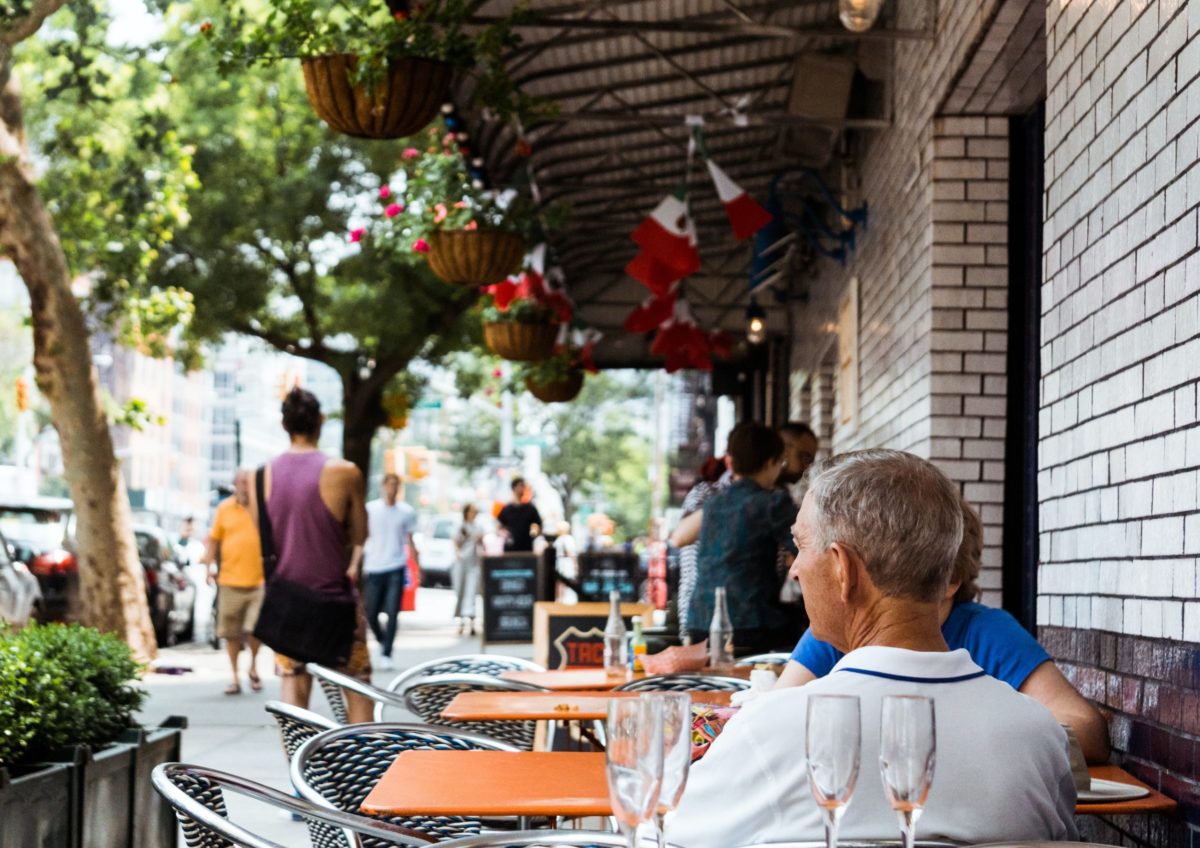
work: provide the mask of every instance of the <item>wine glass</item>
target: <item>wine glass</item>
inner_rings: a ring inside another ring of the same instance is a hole
[[[898,813],[904,848],[912,848],[916,823],[921,813],[933,779],[936,744],[934,700],[922,696],[885,696],[882,703],[880,733],[880,765],[885,792],[892,807]]]
[[[678,692],[646,693],[641,697],[661,702],[663,715],[663,768],[661,788],[654,816],[658,839],[658,848],[666,848],[664,817],[678,806],[686,784],[691,758],[692,700],[690,694]]]
[[[631,848],[637,848],[637,828],[653,816],[658,800],[663,778],[663,701],[639,697],[611,698],[608,707],[606,761],[606,772],[610,799],[616,819]]]
[[[810,789],[825,818],[827,848],[837,848],[839,821],[854,792],[859,771],[861,738],[860,700],[857,696],[841,695],[815,695],[808,698],[806,735],[807,767]]]

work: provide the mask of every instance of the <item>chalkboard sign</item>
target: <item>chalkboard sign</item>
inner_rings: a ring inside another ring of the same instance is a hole
[[[609,610],[608,603],[591,603],[569,604],[541,602],[536,604],[534,636],[534,660],[549,669],[603,667],[603,636]],[[631,629],[631,616],[640,615],[648,626],[653,609],[649,604],[621,603],[621,612],[627,628]]]
[[[622,602],[635,602],[639,599],[640,567],[638,555],[619,551],[582,553],[578,555],[579,597],[580,602],[608,602],[611,590],[619,591]]]
[[[483,629],[483,644],[508,643],[531,643],[533,636],[533,615],[537,584],[537,555],[523,552],[482,558]]]

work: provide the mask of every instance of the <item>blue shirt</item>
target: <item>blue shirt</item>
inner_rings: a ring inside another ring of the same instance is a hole
[[[1051,658],[1045,650],[1008,612],[973,602],[963,602],[954,606],[942,627],[943,636],[951,650],[966,649],[974,662],[991,676],[1007,683],[1017,691],[1037,666]],[[810,628],[803,635],[790,657],[819,678],[828,674],[843,655],[833,646],[814,637]]]
[[[798,511],[785,491],[764,489],[752,480],[742,478],[710,497],[705,504],[696,567],[696,582],[688,613],[688,627],[694,630],[707,630],[713,616],[715,587],[725,586],[727,604],[734,629],[774,629],[786,624],[783,613],[779,608],[778,599],[781,582],[776,567],[777,551],[782,546],[795,553],[790,529]]]

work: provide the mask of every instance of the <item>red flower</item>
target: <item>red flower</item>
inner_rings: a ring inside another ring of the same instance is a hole
[[[365,228],[357,228],[350,231],[349,234],[348,239],[350,243],[359,243],[365,234]]]
[[[412,246],[413,251],[419,253],[428,254],[430,250],[428,243],[423,239],[417,239]]]
[[[401,10],[397,10],[393,15],[394,19],[398,21],[404,21],[408,19],[408,13]]]
[[[390,187],[384,184],[379,191],[379,199],[385,199],[389,198],[391,194]]]
[[[416,148],[412,147],[408,147],[401,154],[403,159],[408,160],[414,159],[420,157],[420,151]]]
[[[501,367],[497,367],[493,369],[492,374],[493,378],[500,379],[503,375],[503,371]]]
[[[388,218],[392,218],[404,211],[404,207],[401,205],[396,203],[392,203],[385,208],[384,213]]]
[[[476,220],[471,220],[464,226],[464,230],[469,231],[473,231],[478,228],[478,224]]]

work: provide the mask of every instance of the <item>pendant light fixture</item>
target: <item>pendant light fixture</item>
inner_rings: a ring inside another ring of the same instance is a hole
[[[752,297],[746,313],[747,327],[747,340],[752,344],[757,345],[763,343],[766,338],[766,312],[758,303],[756,298]]]
[[[880,12],[884,0],[839,0],[839,18],[846,29],[852,32],[859,33],[869,30],[874,24]]]

